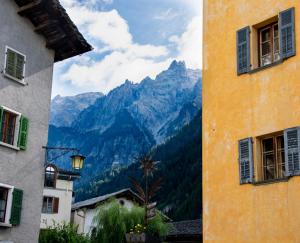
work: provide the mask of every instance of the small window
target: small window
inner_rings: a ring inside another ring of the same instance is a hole
[[[50,165],[46,167],[45,174],[44,186],[46,187],[50,187],[55,188],[56,186],[56,181],[57,171],[55,167],[51,165]]]
[[[8,188],[0,187],[0,222],[3,223],[6,221],[6,214],[7,208],[8,194],[9,190]]]
[[[24,81],[25,69],[25,63],[26,59],[25,55],[24,55],[19,52],[12,49],[13,48],[6,47],[5,64],[5,75],[17,81],[21,81],[22,82]]]
[[[28,134],[29,122],[28,118],[25,117],[19,113],[8,108],[0,106],[0,145],[19,150],[26,150],[27,146],[27,140]]]
[[[52,197],[48,197],[46,196],[42,198],[44,199],[43,200],[42,213],[47,214],[51,214],[58,213],[59,202],[59,198]]]
[[[259,59],[260,66],[265,66],[277,61],[280,60],[279,41],[278,26],[278,22],[274,23],[264,27],[259,30],[259,55],[260,61]]]
[[[20,224],[21,220],[22,203],[23,197],[23,191],[20,189],[15,188],[12,186],[0,183],[0,226],[8,227],[18,225]]]

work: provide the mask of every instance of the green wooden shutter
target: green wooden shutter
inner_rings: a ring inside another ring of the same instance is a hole
[[[300,173],[300,158],[299,160],[300,152],[300,127],[295,127],[297,128],[291,128],[287,129],[284,131],[285,155],[285,175],[288,176],[299,175]]]
[[[5,73],[14,77],[15,77],[15,70],[16,72],[15,65],[16,57],[16,53],[9,49],[7,49],[6,52],[6,62]]]
[[[240,74],[247,73],[250,69],[250,27],[248,26],[237,31],[236,37],[237,59],[237,73]]]
[[[13,192],[13,197],[11,211],[10,224],[15,225],[15,226],[20,224],[21,218],[22,205],[23,195],[23,191],[15,188]]]
[[[253,151],[252,138],[245,138],[247,139],[240,140],[239,143],[239,162],[240,180],[240,184],[251,183],[252,183],[254,175],[253,170]]]
[[[2,123],[3,113],[3,109],[0,105],[0,140],[1,142],[2,134]]]
[[[281,51],[280,54],[282,59],[292,56],[296,54],[295,45],[295,8],[291,8],[284,11],[279,14],[279,19],[280,39],[280,47]]]
[[[27,142],[28,133],[29,121],[27,117],[21,116],[20,121],[19,134],[18,143],[18,147],[22,150],[26,150]]]
[[[16,73],[15,77],[20,80],[23,80],[24,76],[24,71],[25,57],[23,55],[17,54],[16,55]]]

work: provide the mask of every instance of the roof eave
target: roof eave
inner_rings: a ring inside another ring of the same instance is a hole
[[[61,61],[87,52],[92,50],[92,46],[88,43],[72,21],[66,12],[66,11],[61,5],[58,0],[13,0],[18,4],[19,8],[18,14],[29,19],[35,27],[35,31],[36,33],[44,36],[46,40],[46,47],[55,51],[54,63],[55,62]]]

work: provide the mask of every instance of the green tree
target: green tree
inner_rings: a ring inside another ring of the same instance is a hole
[[[133,206],[130,210],[121,205],[115,200],[111,200],[97,208],[97,213],[93,221],[96,227],[92,234],[91,239],[91,243],[122,243],[126,242],[125,237],[126,233],[129,233],[135,226],[139,224],[143,225],[144,221],[144,208],[137,206]],[[157,214],[156,217],[149,221],[148,226],[145,231],[154,234],[162,236],[166,234],[168,229],[162,218],[160,214]]]

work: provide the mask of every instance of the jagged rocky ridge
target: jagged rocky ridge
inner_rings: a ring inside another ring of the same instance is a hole
[[[66,127],[71,126],[71,125],[77,117],[79,113],[91,105],[99,98],[103,96],[103,94],[98,92],[88,92],[90,93],[85,93],[74,96],[71,96],[63,97],[59,95],[55,96],[52,100],[51,105],[51,111],[50,124],[60,127]]]
[[[148,152],[153,147],[163,142],[169,137],[177,133],[179,129],[192,120],[199,110],[201,106],[201,74],[199,70],[195,70],[187,69],[184,62],[173,61],[168,70],[162,72],[154,79],[147,77],[138,84],[135,84],[127,80],[124,84],[116,88],[106,95],[98,98],[90,105],[85,108],[76,116],[72,117],[72,123],[64,122],[62,127],[54,117],[51,121],[49,132],[49,140],[48,144],[52,146],[67,146],[80,148],[82,153],[87,156],[85,167],[83,174],[89,177],[82,176],[83,181],[87,181],[95,175],[99,175],[104,171],[113,167],[129,166],[139,154]],[[52,112],[58,114],[56,110],[63,110],[63,106],[59,107],[56,102],[56,106],[52,106]],[[65,161],[63,158],[60,165],[65,167]],[[71,114],[77,114],[73,110]]]

